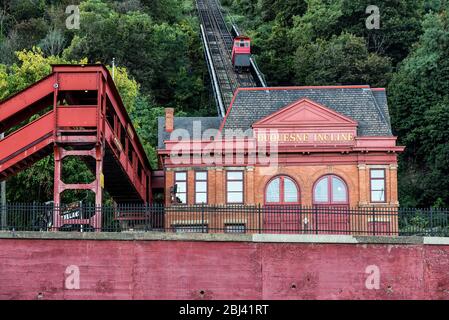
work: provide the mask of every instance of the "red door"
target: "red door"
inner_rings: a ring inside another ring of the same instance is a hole
[[[304,215],[301,207],[300,206],[300,194],[298,186],[294,180],[287,176],[278,176],[269,181],[266,187],[265,194],[265,205],[263,209],[263,233],[300,233],[302,230],[302,226]]]
[[[291,205],[287,206],[279,205],[266,205],[263,209],[263,213],[264,221],[263,226],[264,228],[263,233],[291,234],[290,233],[296,234],[304,232],[303,223],[306,216],[300,205]]]
[[[349,198],[347,185],[340,177],[333,175],[328,175],[321,178],[315,183],[313,193],[314,200],[313,225],[309,228],[320,234],[350,234]]]

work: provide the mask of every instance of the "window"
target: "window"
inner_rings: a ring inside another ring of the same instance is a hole
[[[119,127],[119,132],[120,142],[122,146],[123,150],[125,148],[126,142],[126,132],[123,126],[121,124]]]
[[[345,184],[342,180],[336,177],[332,177],[332,202],[347,202],[347,192]]]
[[[385,193],[386,185],[385,174],[385,170],[383,169],[371,169],[370,172],[370,184],[371,202],[386,202]]]
[[[328,175],[321,178],[316,184],[314,188],[314,202],[318,204],[348,204],[348,194],[347,187],[344,181],[340,178],[336,176],[332,175]]]
[[[138,159],[137,170],[137,175],[139,179],[139,181],[142,181],[143,180],[143,176],[142,175],[143,171],[142,166],[139,160]]]
[[[244,198],[243,193],[243,171],[228,171],[226,172],[227,182],[227,203],[235,203],[239,204],[243,203]]]
[[[110,101],[109,97],[107,97],[106,108],[106,118],[107,122],[111,128],[112,130],[114,127],[114,108],[111,102]]]
[[[199,204],[202,203],[206,203],[208,202],[207,181],[207,172],[195,172],[195,203]]]
[[[206,225],[198,224],[196,225],[176,225],[172,226],[175,232],[178,233],[207,233],[208,231],[208,226]]]
[[[297,186],[295,182],[291,178],[284,176],[279,176],[269,182],[266,189],[266,193],[265,202],[268,204],[299,204],[299,194]]]
[[[132,145],[129,141],[128,144],[128,159],[131,165],[132,163],[133,165],[133,153],[134,153]]]
[[[329,190],[328,186],[329,182],[328,179],[323,179],[319,181],[315,187],[314,194],[314,195],[315,202],[321,203],[325,203],[329,202]]]
[[[225,233],[244,233],[246,232],[246,228],[245,224],[226,224],[225,227]]]
[[[185,204],[187,204],[187,172],[176,172],[175,175],[175,183],[177,186],[176,198],[176,203]]]

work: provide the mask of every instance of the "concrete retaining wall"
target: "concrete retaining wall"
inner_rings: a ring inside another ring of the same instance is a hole
[[[239,235],[197,234],[188,235],[145,233],[112,234],[28,233],[0,233],[0,299],[449,299],[449,239],[431,238],[381,238],[338,236]]]

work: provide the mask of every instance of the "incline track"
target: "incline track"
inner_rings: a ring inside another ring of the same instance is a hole
[[[240,87],[257,87],[258,84],[251,73],[236,73],[233,68],[231,56],[233,41],[233,37],[226,25],[221,8],[217,0],[197,0],[197,7],[201,23],[204,30],[203,40],[205,48],[210,51],[210,56],[206,55],[207,60],[210,73],[215,75],[217,85],[214,89],[216,99],[222,101],[216,101],[220,105],[219,111],[220,115],[223,116],[230,104],[235,90]]]

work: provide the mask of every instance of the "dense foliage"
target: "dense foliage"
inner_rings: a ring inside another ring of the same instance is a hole
[[[390,104],[393,120],[393,125],[403,144],[407,145],[407,150],[402,156],[402,167],[399,184],[402,197],[404,201],[413,205],[428,204],[436,201],[445,205],[449,205],[449,179],[448,175],[449,165],[449,62],[448,58],[449,46],[449,11],[443,11],[439,13],[432,13],[426,16],[423,24],[424,32],[413,52],[409,57],[405,59],[390,85]]]
[[[446,138],[449,134],[449,63],[447,57],[449,50],[449,3],[445,0],[397,0],[379,1],[380,17],[380,29],[368,29],[366,8],[373,3],[369,0],[222,0],[230,21],[236,23],[244,33],[252,37],[254,57],[271,85],[312,85],[369,84],[374,87],[387,87],[394,133],[399,136],[399,144],[408,147],[400,159],[399,186],[401,204],[411,206],[449,206],[449,144]],[[100,62],[110,65],[114,57],[119,67],[117,82],[131,117],[152,163],[156,165],[157,116],[162,115],[166,106],[174,107],[183,115],[213,115],[215,108],[209,90],[209,81],[200,42],[194,0],[35,0],[31,1],[7,0],[0,3],[0,99],[20,90],[50,72],[49,65],[56,62]],[[51,158],[9,180],[9,201],[50,200],[52,192]],[[79,3],[81,11],[80,30],[70,30],[65,27],[65,7]],[[92,178],[73,161],[67,165],[69,173],[87,181]]]

